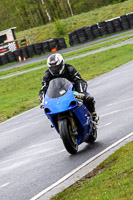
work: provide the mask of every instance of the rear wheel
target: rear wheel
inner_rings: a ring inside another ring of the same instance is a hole
[[[77,136],[76,134],[72,132],[72,127],[70,121],[66,118],[65,118],[59,121],[59,131],[65,147],[67,151],[71,154],[76,154],[78,150]]]

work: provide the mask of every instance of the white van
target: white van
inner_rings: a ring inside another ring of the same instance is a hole
[[[16,40],[15,42],[16,38],[15,33],[14,34],[14,29],[16,29],[16,27],[15,27],[1,31],[0,32],[0,55],[2,55],[10,51],[12,52],[16,50],[18,47]]]

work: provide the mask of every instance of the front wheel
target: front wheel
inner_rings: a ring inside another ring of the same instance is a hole
[[[97,128],[95,128],[97,127],[93,128],[91,134],[89,136],[87,143],[89,143],[93,144],[97,138]]]
[[[67,151],[71,154],[76,154],[78,150],[77,136],[72,132],[72,129],[70,121],[66,118],[65,118],[59,121],[59,132],[62,139],[65,147]]]

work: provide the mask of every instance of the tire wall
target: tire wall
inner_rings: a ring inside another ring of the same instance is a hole
[[[119,17],[105,21],[99,22],[96,24],[90,26],[84,27],[77,29],[74,31],[68,34],[69,39],[69,43],[71,47],[72,46],[76,44],[83,43],[89,40],[92,40],[98,37],[118,32],[125,30],[127,30],[133,28],[133,13],[128,13],[130,14],[123,15]]]
[[[5,54],[0,56],[0,65],[3,65],[14,62],[19,61],[19,57],[22,60],[26,60],[27,58],[31,58],[35,55],[39,55],[43,54],[47,52],[52,52],[52,50],[57,50],[57,51],[62,49],[67,48],[67,46],[64,38],[63,37],[61,38],[55,38],[45,41],[44,41],[23,47],[16,50],[12,52],[9,52]]]

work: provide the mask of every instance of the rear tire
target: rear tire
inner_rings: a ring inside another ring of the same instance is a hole
[[[62,139],[65,147],[67,151],[71,154],[76,154],[78,150],[78,148],[77,137],[73,134],[71,124],[67,118],[65,118],[59,121],[59,132]]]

